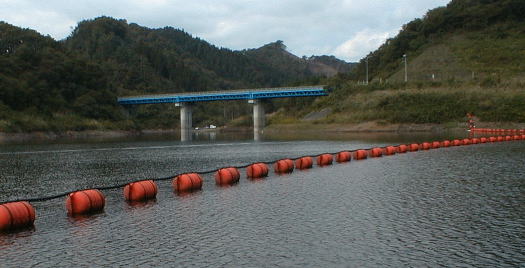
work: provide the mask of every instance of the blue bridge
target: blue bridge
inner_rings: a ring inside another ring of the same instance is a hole
[[[329,95],[323,86],[304,86],[302,87],[292,87],[270,88],[247,89],[243,90],[221,91],[196,92],[188,93],[180,93],[138,96],[124,97],[118,98],[118,103],[122,105],[147,104],[170,103],[197,102],[219,101],[228,100],[250,100],[274,98],[297,97],[324,96]]]
[[[299,87],[260,88],[253,89],[249,89],[225,91],[216,91],[166,94],[149,95],[122,97],[118,98],[118,103],[122,105],[157,104],[164,103],[175,103],[175,105],[181,107],[180,120],[181,118],[181,138],[183,141],[191,139],[192,119],[192,103],[199,102],[221,101],[232,100],[248,100],[249,103],[254,104],[253,110],[254,130],[254,134],[257,138],[257,134],[263,128],[265,123],[264,108],[261,101],[265,99],[276,98],[299,97],[307,97],[326,96],[328,93],[323,86],[303,86]]]

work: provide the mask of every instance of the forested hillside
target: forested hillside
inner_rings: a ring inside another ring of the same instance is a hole
[[[242,51],[235,51],[216,47],[183,31],[169,27],[158,29],[151,29],[108,17],[102,17],[80,22],[68,38],[59,42],[29,29],[24,29],[0,22],[0,131],[12,132],[46,130],[64,131],[71,130],[121,128],[130,129],[153,128],[176,128],[177,108],[157,106],[144,106],[129,112],[118,106],[116,102],[117,96],[136,94],[218,90],[257,87],[285,86],[306,79],[335,74],[308,69],[309,62],[288,53],[283,46]],[[203,119],[222,123],[238,116],[241,108],[236,104],[223,111],[217,111],[216,115],[196,116],[196,123]],[[350,65],[342,61],[337,61],[335,66],[325,65],[338,71],[347,71]],[[261,58],[262,51],[272,54]],[[282,57],[287,53],[291,57]]]
[[[414,20],[404,25],[397,36],[388,40],[378,49],[367,55],[369,71],[369,84],[365,86],[366,58],[362,59],[356,68],[348,74],[341,74],[327,81],[334,90],[329,97],[320,99],[312,105],[305,107],[296,114],[306,114],[313,111],[329,108],[333,112],[317,123],[355,123],[375,121],[380,124],[413,123],[450,123],[463,121],[467,112],[473,113],[482,121],[494,123],[499,122],[525,122],[525,15],[525,0],[453,0],[446,6],[431,10],[422,18]],[[283,111],[275,122],[297,122],[302,118],[290,116],[290,111]],[[403,55],[407,55],[407,72],[408,82],[404,82],[405,74]]]

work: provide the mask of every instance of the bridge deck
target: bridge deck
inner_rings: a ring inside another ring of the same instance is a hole
[[[149,95],[122,97],[118,98],[118,103],[123,105],[140,104],[171,103],[194,102],[200,102],[226,100],[249,100],[271,98],[296,97],[319,96],[324,96],[329,95],[323,86],[303,86],[301,87],[262,88],[254,89],[249,89],[225,91],[192,92],[188,93],[179,93],[167,94]]]

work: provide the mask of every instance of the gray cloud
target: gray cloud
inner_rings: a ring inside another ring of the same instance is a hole
[[[394,36],[403,24],[415,18],[423,16],[427,10],[447,4],[450,0],[368,0],[327,0],[323,1],[307,0],[196,0],[95,0],[87,1],[49,0],[0,0],[0,19],[18,26],[31,28],[57,39],[62,39],[68,36],[78,21],[105,15],[123,19],[145,26],[155,28],[167,26],[183,29],[218,46],[234,49],[254,48],[278,40],[283,40],[291,52],[299,56],[329,54],[350,61],[356,61],[375,49],[388,37]]]

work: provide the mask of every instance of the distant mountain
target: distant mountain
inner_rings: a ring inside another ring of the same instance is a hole
[[[268,44],[256,49],[243,50],[244,54],[283,73],[291,72],[296,76],[304,79],[310,76],[323,76],[330,77],[338,73],[348,73],[355,65],[355,63],[348,63],[333,56],[324,56],[298,57],[292,54],[286,50],[287,48],[281,40]]]
[[[134,114],[126,115],[116,103],[116,96],[132,94],[219,90],[254,87],[265,87],[284,86],[319,76],[333,75],[334,70],[343,72],[347,70],[342,63],[332,66],[330,62],[321,63],[302,59],[287,52],[281,41],[253,50],[234,51],[226,48],[219,48],[186,32],[170,27],[151,29],[106,16],[80,22],[69,37],[62,41],[56,41],[33,30],[23,29],[0,21],[0,131],[13,132],[43,130],[72,130],[117,128],[174,127],[173,122],[159,119],[157,124],[153,117],[176,118],[177,110],[154,107],[141,108]],[[146,126],[136,124],[138,119],[147,122]],[[237,107],[231,107],[232,115],[237,111]],[[200,122],[197,115],[194,122]],[[208,119],[217,122],[213,117]]]

